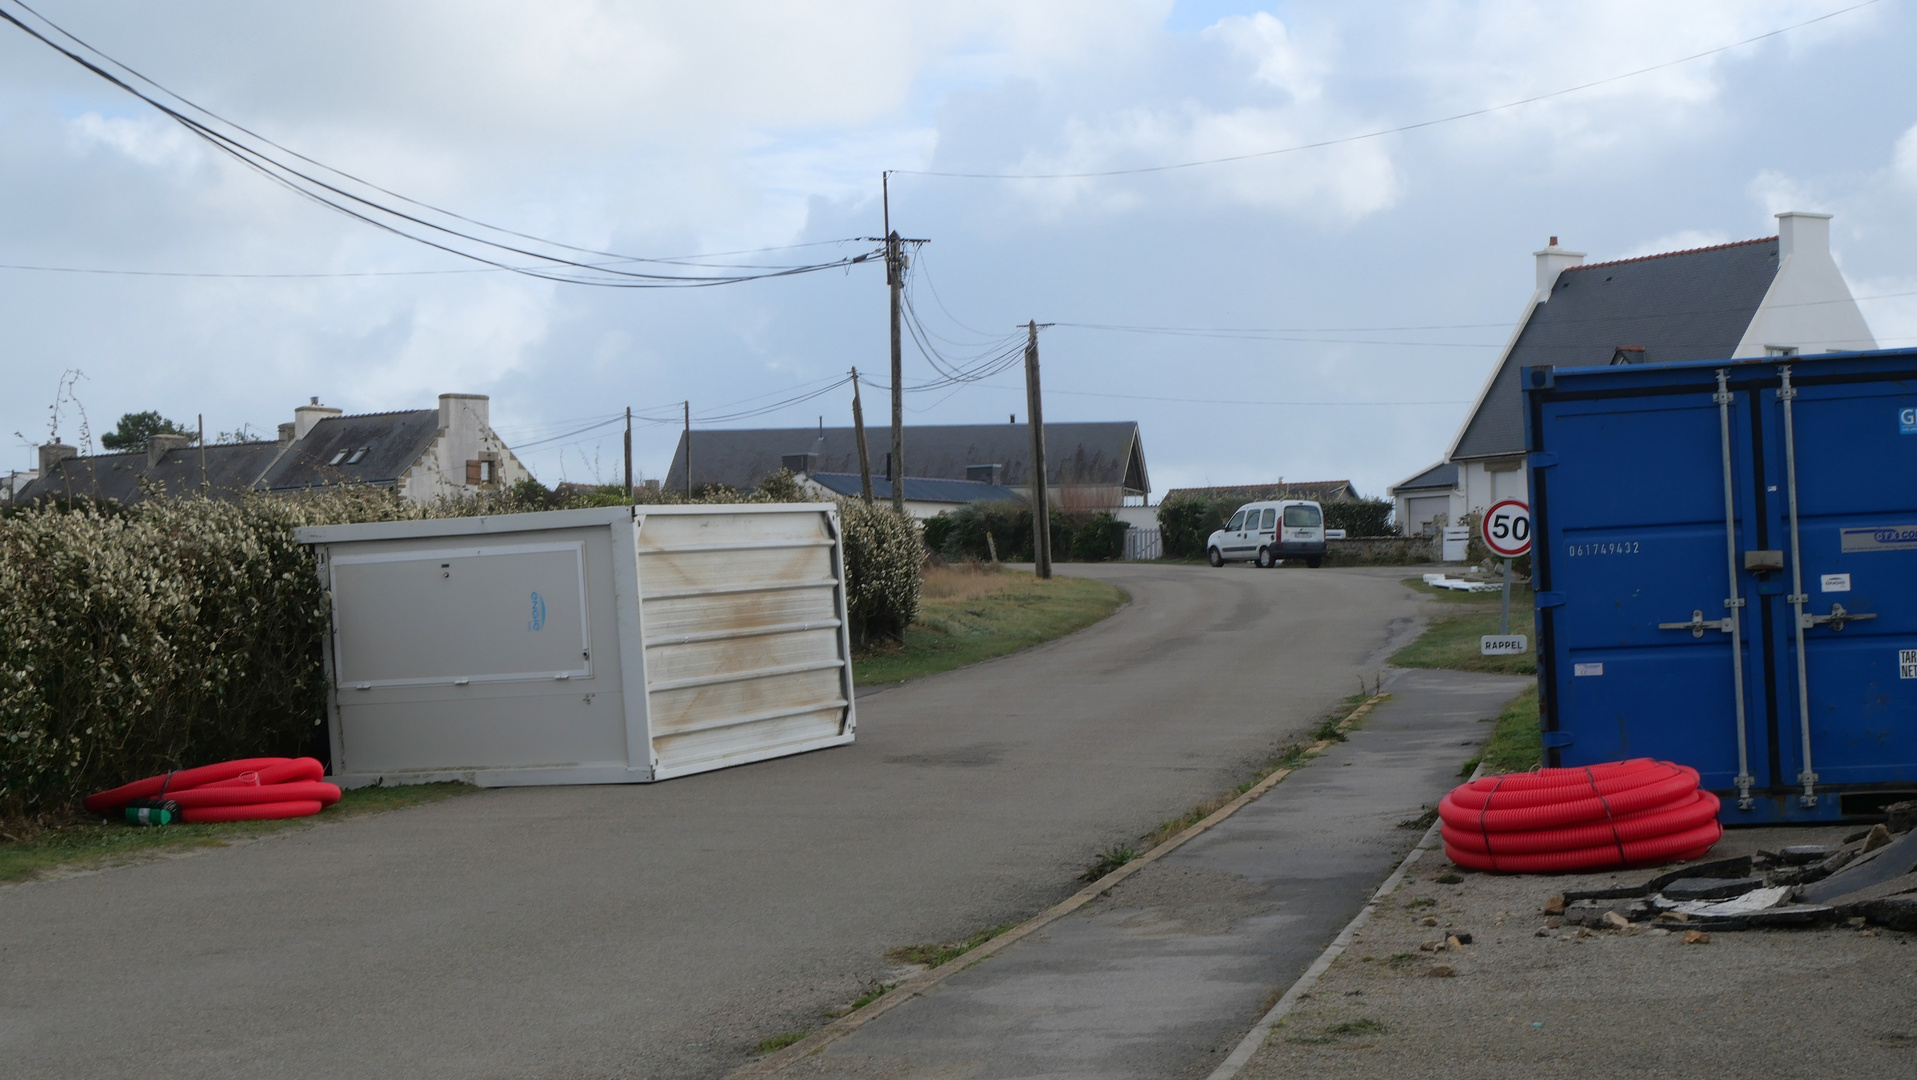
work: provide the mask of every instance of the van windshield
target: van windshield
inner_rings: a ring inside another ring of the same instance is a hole
[[[1241,510],[1231,518],[1229,522],[1225,527],[1225,531],[1235,531],[1239,530],[1245,513]]]
[[[1322,524],[1322,516],[1319,507],[1310,505],[1289,505],[1284,508],[1284,525],[1291,528],[1316,527]]]

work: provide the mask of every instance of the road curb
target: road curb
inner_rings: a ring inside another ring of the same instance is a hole
[[[1411,867],[1439,836],[1442,822],[1434,822],[1395,870],[1374,892],[1361,910],[1341,931],[1328,947],[1242,1039],[1227,1058],[1207,1076],[1205,1080],[1232,1080],[1264,1044],[1273,1028],[1281,1021],[1348,947],[1358,931],[1370,921],[1379,903],[1399,886]],[[1482,775],[1485,766],[1480,762],[1470,778],[1475,779]]]
[[[1082,889],[1056,905],[946,963],[911,977],[862,1007],[839,1018],[813,1034],[728,1074],[725,1080],[761,1080],[806,1057],[814,1055],[900,1005],[926,994],[943,981],[1086,905],[1147,866],[1219,824],[1281,782],[1302,765],[1279,768],[1215,812]],[[1335,730],[1341,735],[1391,694],[1380,692],[1361,703],[1342,719]],[[1307,760],[1323,752],[1339,740],[1322,738],[1305,749]],[[1393,888],[1410,862],[1409,858],[1388,883]],[[1436,824],[1413,852],[1413,858],[1436,830]],[[1356,928],[1348,926],[1346,936]],[[1321,957],[1326,967],[1330,961]]]

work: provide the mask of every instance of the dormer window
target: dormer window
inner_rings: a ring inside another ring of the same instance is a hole
[[[370,450],[370,447],[363,446],[351,452],[346,462],[348,464],[356,464],[360,463]]]

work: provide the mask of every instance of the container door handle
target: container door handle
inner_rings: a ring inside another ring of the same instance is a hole
[[[1812,615],[1807,613],[1800,616],[1802,628],[1807,629],[1826,624],[1834,631],[1841,631],[1847,622],[1875,619],[1877,613],[1858,613],[1847,611],[1841,603],[1833,603],[1831,611],[1828,615]]]
[[[1694,610],[1690,622],[1667,622],[1657,624],[1660,630],[1691,630],[1693,638],[1702,638],[1706,630],[1716,630],[1728,633],[1732,632],[1735,624],[1733,616],[1720,620],[1705,620],[1702,610]]]

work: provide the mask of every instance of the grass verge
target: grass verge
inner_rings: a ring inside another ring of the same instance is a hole
[[[1066,635],[1107,618],[1128,599],[1116,586],[1090,579],[1060,576],[1042,582],[1031,573],[987,564],[957,564],[926,569],[919,617],[907,630],[903,644],[889,643],[863,649],[854,656],[854,678],[859,685],[894,683],[951,670],[1018,651]]]
[[[756,1048],[756,1052],[762,1056],[775,1052],[799,1041],[806,1037],[807,1032],[800,1030],[781,1033],[766,1039],[759,1043]]]
[[[1468,776],[1482,760],[1487,774],[1495,774],[1526,771],[1540,767],[1542,759],[1542,748],[1537,687],[1530,687],[1513,700],[1496,720],[1492,735],[1482,748],[1479,756],[1465,763],[1460,775]]]
[[[1452,609],[1432,620],[1419,638],[1393,655],[1391,663],[1404,668],[1438,668],[1504,674],[1536,674],[1535,640],[1530,642],[1531,650],[1522,656],[1481,656],[1479,637],[1498,633],[1501,601],[1498,593],[1468,593],[1436,589],[1415,578],[1404,581],[1408,587],[1439,600]],[[1528,587],[1512,586],[1512,631],[1532,638],[1530,613],[1534,596]]]
[[[143,828],[98,819],[44,827],[13,824],[0,834],[0,885],[29,881],[56,871],[96,869],[136,862],[183,850],[225,846],[232,842],[327,821],[432,802],[478,790],[462,782],[359,788],[344,792],[341,801],[316,816],[284,820]]]

